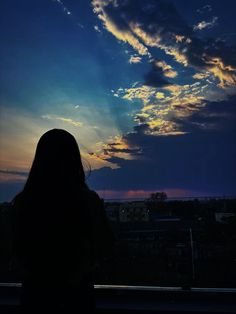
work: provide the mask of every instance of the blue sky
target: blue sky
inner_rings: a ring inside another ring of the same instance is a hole
[[[144,196],[153,191],[164,190],[171,196],[224,195],[235,194],[235,154],[236,40],[235,1],[187,1],[130,0],[122,1],[108,0],[102,1],[62,0],[11,0],[1,2],[1,31],[0,126],[0,201],[9,200],[22,188],[31,164],[38,138],[47,130],[55,127],[66,129],[76,137],[82,152],[85,167],[91,166],[92,170],[87,183],[103,196],[112,197]]]

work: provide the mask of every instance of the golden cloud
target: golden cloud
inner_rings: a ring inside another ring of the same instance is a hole
[[[142,59],[142,58],[138,56],[132,55],[129,60],[129,63],[132,64],[140,63]]]
[[[150,87],[146,85],[141,85],[143,86],[131,88],[125,89],[125,93],[122,98],[125,99],[129,100],[138,99],[142,100],[145,104],[146,103],[150,100],[150,97],[155,95],[156,91],[156,89],[152,87]]]
[[[108,163],[111,164],[111,168],[118,168],[118,167],[114,162],[110,163],[109,160],[114,157],[121,158],[127,160],[132,160],[137,158],[136,154],[135,156],[134,156],[133,152],[139,150],[139,148],[138,147],[130,146],[129,144],[123,136],[117,135],[118,136],[109,137],[107,141],[103,142],[97,143],[99,147],[98,148],[95,152],[91,153],[90,154],[91,157]]]
[[[206,105],[203,86],[198,82],[192,84],[178,85],[174,84],[165,86],[161,88],[153,88],[144,85],[124,90],[125,94],[122,97],[129,100],[140,99],[143,103],[143,108],[135,115],[134,119],[139,125],[144,123],[149,126],[145,131],[145,133],[156,135],[178,135],[186,133],[181,130],[181,126],[173,122],[173,119],[177,117],[181,119],[185,119],[201,109]]]
[[[193,41],[191,39],[182,35],[176,35],[174,36],[175,38],[176,43],[180,43],[184,42],[189,44]]]
[[[157,99],[164,99],[165,98],[165,94],[162,92],[157,92],[155,96]]]
[[[171,78],[175,78],[178,74],[177,72],[173,70],[172,66],[167,64],[165,61],[156,61],[155,64],[157,67],[162,69],[164,77],[165,76]]]
[[[211,66],[208,67],[208,71],[211,72],[214,76],[218,78],[220,82],[218,85],[222,88],[224,88],[228,86],[235,86],[236,84],[236,67],[234,67],[230,65],[225,65],[222,59],[218,57],[213,58],[206,55],[204,55],[204,61]]]
[[[164,119],[158,118],[156,119],[154,119],[148,122],[147,123],[149,127],[149,128],[146,132],[147,134],[167,136],[168,135],[181,135],[186,133],[187,132],[180,131],[178,125],[172,121],[162,120]]]
[[[208,72],[204,72],[200,73],[197,73],[192,76],[194,77],[192,78],[197,79],[201,80],[209,77],[210,73]]]
[[[92,3],[94,12],[97,14],[98,18],[102,21],[105,28],[110,32],[119,40],[128,43],[141,55],[148,55],[149,53],[147,47],[144,46],[132,33],[132,32],[127,30],[123,31],[121,30],[116,26],[105,12],[103,8],[105,6],[110,3],[107,1],[93,0]]]

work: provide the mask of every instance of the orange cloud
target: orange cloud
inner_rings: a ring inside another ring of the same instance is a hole
[[[12,183],[12,182],[16,183],[20,182],[24,182],[26,181],[26,177],[22,175],[7,173],[1,173],[0,171],[0,183]]]
[[[103,198],[108,200],[117,199],[144,199],[149,198],[152,193],[158,192],[158,190],[119,190],[121,191],[113,190],[97,190],[98,194]],[[161,189],[161,191],[166,193],[169,199],[170,198],[175,198],[194,197],[200,197],[202,196],[202,192],[198,191],[183,189],[171,188],[163,188],[165,189]]]
[[[194,80],[195,79],[197,79],[201,80],[206,78],[209,77],[210,73],[208,72],[200,72],[202,73],[197,73],[193,75]]]
[[[134,55],[132,55],[129,60],[129,63],[132,64],[136,64],[141,62],[142,58],[138,56]]]
[[[156,61],[155,64],[157,67],[162,69],[164,77],[165,76],[171,78],[175,78],[178,74],[177,72],[173,70],[172,66],[168,65],[165,61]]]
[[[204,55],[205,62],[210,65],[212,65],[208,67],[208,71],[212,73],[213,73],[214,76],[218,78],[220,82],[218,85],[222,88],[224,88],[228,86],[235,86],[236,84],[236,67],[234,67],[230,65],[225,65],[222,59],[218,57],[213,58],[206,55]]]

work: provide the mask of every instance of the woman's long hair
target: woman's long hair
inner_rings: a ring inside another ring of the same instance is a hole
[[[75,139],[71,134],[64,130],[58,129],[53,129],[43,134],[38,143],[35,155],[27,181],[22,192],[17,195],[14,200],[15,210],[16,208],[15,228],[17,236],[16,245],[16,255],[25,261],[22,269],[28,271],[32,269],[38,277],[63,278],[63,276],[79,262],[78,257],[78,252],[85,256],[84,242],[89,240],[91,235],[90,222],[90,217],[86,207],[89,190],[85,182],[85,175],[81,159],[79,148]]]
[[[40,197],[51,195],[58,193],[58,197],[62,192],[65,196],[71,194],[87,187],[85,181],[85,175],[81,159],[79,148],[75,139],[69,132],[61,129],[53,129],[43,134],[38,143],[33,163],[27,180],[23,190],[23,196],[31,196],[40,195]]]

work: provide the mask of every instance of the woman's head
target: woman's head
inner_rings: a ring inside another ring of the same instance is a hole
[[[43,134],[39,141],[37,146],[34,160],[24,190],[26,192],[36,192],[40,190],[41,192],[49,189],[53,191],[54,187],[57,191],[62,190],[66,190],[76,188],[81,188],[86,186],[85,181],[85,176],[80,154],[79,148],[75,139],[69,132],[61,129],[53,129]]]

